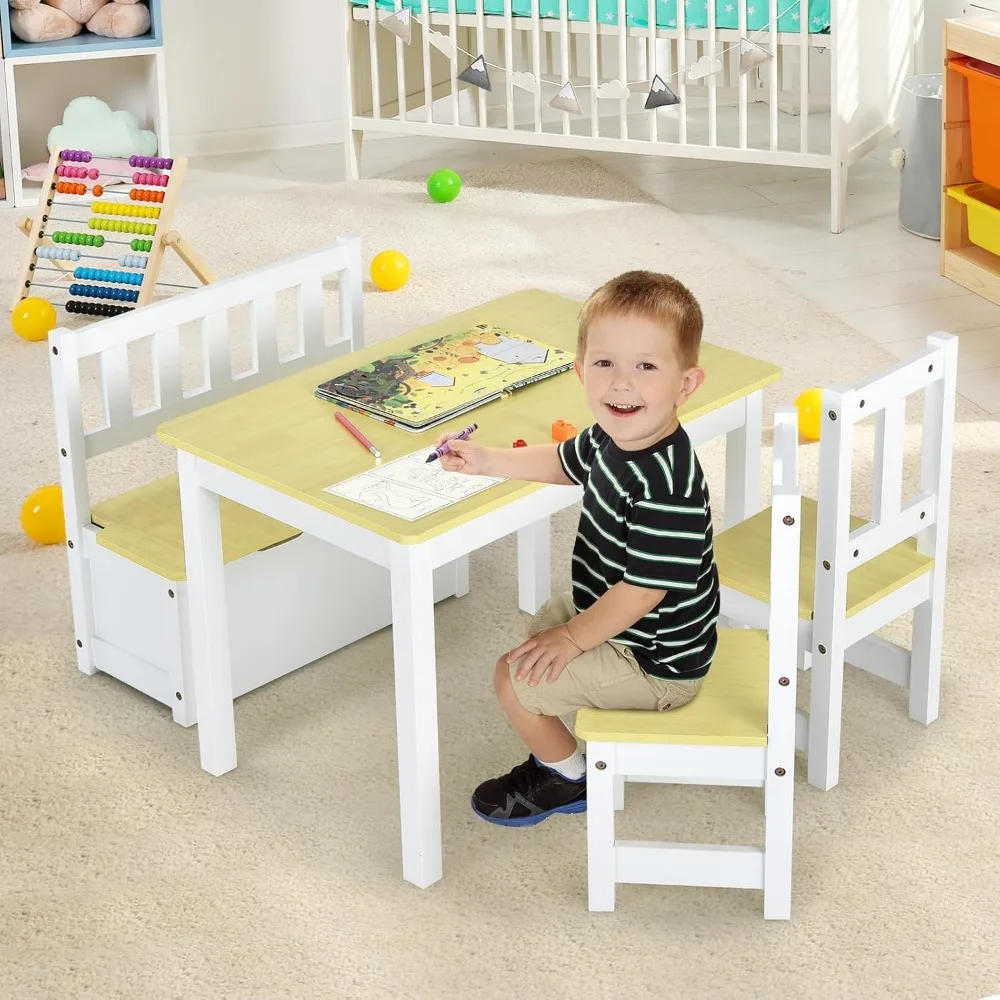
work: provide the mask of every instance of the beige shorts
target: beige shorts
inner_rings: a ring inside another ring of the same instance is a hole
[[[621,710],[636,709],[660,711],[681,706],[692,700],[700,688],[703,679],[669,680],[650,675],[639,666],[631,650],[616,643],[607,642],[574,658],[553,683],[548,680],[548,674],[534,687],[516,677],[519,661],[510,664],[511,683],[521,705],[529,711],[546,716],[563,716],[584,707]],[[529,624],[526,635],[530,637],[544,630],[570,621],[576,614],[569,593],[553,597],[540,609]]]

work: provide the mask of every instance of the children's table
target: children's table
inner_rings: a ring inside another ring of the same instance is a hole
[[[391,594],[403,878],[425,888],[442,876],[435,638],[432,574],[436,567],[456,561],[466,574],[458,594],[467,593],[467,557],[473,551],[517,531],[519,607],[532,614],[550,596],[549,518],[581,500],[581,488],[508,480],[419,520],[408,521],[324,492],[325,488],[373,467],[374,458],[333,421],[336,407],[313,396],[318,383],[379,357],[483,322],[574,351],[580,303],[550,293],[527,289],[163,423],[157,438],[177,448],[201,767],[216,777],[236,768],[237,757],[218,498],[226,497],[387,569]],[[781,376],[779,366],[705,343],[700,358],[707,380],[680,414],[694,445],[726,435],[726,521],[731,524],[759,511],[762,391]],[[547,378],[440,427],[416,434],[358,415],[355,420],[387,461],[432,445],[442,431],[462,428],[472,419],[479,423],[478,443],[509,448],[517,438],[532,444],[551,441],[551,423],[561,418],[581,429],[592,422],[577,376],[570,372]]]

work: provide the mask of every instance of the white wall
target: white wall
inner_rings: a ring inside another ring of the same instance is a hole
[[[339,18],[335,0],[163,0],[163,9],[168,101],[173,152],[182,156],[328,143],[340,140],[341,94],[334,46]]]

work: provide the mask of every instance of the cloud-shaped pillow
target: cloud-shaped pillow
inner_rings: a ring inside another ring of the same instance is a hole
[[[598,97],[604,99],[629,99],[631,92],[628,86],[620,80],[614,79],[598,87],[597,92]]]
[[[152,156],[157,152],[157,138],[154,132],[140,129],[137,118],[126,110],[114,111],[103,101],[95,97],[79,97],[72,100],[65,109],[62,124],[53,127],[49,132],[47,142],[50,152],[57,147],[88,150],[97,156],[114,157],[127,157],[133,154]]]

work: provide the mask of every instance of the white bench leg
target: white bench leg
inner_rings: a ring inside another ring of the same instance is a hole
[[[807,777],[808,783],[823,790],[829,790],[839,782],[844,653],[842,642],[837,637],[825,642],[818,640],[813,650],[808,728],[808,750]],[[823,645],[825,652],[819,652],[819,645]]]
[[[588,850],[588,906],[590,911],[613,911],[615,907],[614,816],[616,782],[614,744],[589,742],[587,757],[587,828]]]
[[[424,889],[442,877],[441,823],[433,586],[432,565],[425,546],[393,545],[390,562],[401,835],[403,876],[406,880]]]
[[[520,610],[534,615],[550,597],[551,589],[550,546],[550,524],[549,517],[518,530],[517,535],[518,584],[518,602]]]
[[[470,589],[469,574],[469,555],[465,554],[454,561],[455,577],[455,582],[454,597],[463,597],[467,595]]]

